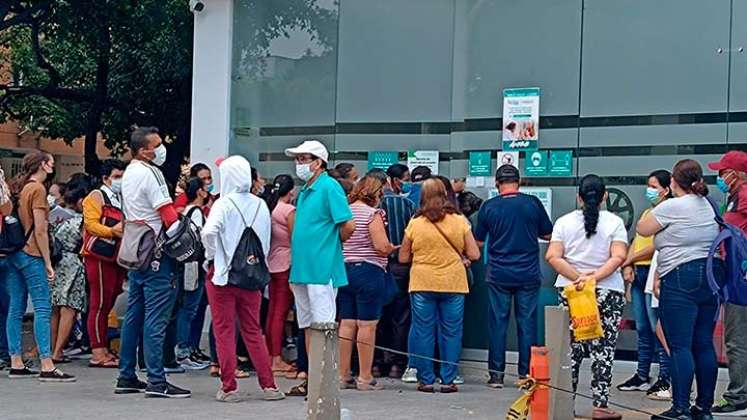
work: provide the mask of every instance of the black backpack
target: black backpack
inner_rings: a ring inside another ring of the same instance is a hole
[[[256,291],[264,289],[270,281],[270,274],[260,239],[252,227],[258,215],[262,203],[259,203],[251,224],[247,224],[242,212],[235,202],[228,197],[226,197],[234,206],[239,213],[245,226],[241,237],[232,259],[228,275],[228,284],[243,289]]]

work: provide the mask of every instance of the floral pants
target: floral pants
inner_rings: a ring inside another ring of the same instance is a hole
[[[571,340],[572,381],[574,393],[577,389],[579,380],[579,371],[584,358],[588,357],[592,359],[591,369],[592,373],[591,389],[594,400],[594,407],[606,407],[609,399],[615,350],[625,301],[624,293],[607,289],[597,288],[596,292],[604,336],[598,339],[579,342],[575,341],[572,330],[570,334]],[[563,289],[559,289],[560,304],[568,308],[568,302]]]

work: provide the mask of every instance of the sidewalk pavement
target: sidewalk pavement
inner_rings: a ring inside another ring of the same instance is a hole
[[[78,376],[78,382],[71,384],[42,384],[33,379],[9,380],[6,372],[0,372],[0,416],[4,420],[39,419],[76,420],[86,418],[112,419],[163,420],[199,419],[203,420],[248,418],[260,414],[276,420],[305,419],[305,403],[303,398],[290,398],[275,403],[253,400],[237,404],[224,404],[213,401],[219,382],[204,371],[169,376],[169,380],[192,389],[193,397],[189,399],[173,400],[144,399],[142,395],[114,395],[113,390],[117,369],[92,369],[86,367],[87,361],[74,361],[71,365],[62,365],[62,369]],[[507,377],[507,388],[499,391],[486,388],[484,372],[466,368],[461,369],[467,381],[457,394],[425,394],[417,392],[414,385],[387,379],[382,380],[387,389],[377,392],[341,391],[341,406],[349,411],[349,419],[361,420],[448,419],[504,419],[510,404],[521,394]],[[668,408],[668,403],[651,401],[641,393],[623,393],[613,390],[612,400],[636,408],[658,413]],[[632,375],[635,364],[628,362],[617,362],[615,366],[615,384],[622,382]],[[241,393],[259,394],[256,376],[239,381]],[[591,402],[578,398],[575,411],[580,415],[590,413]],[[584,370],[579,391],[588,394],[590,378],[587,364]],[[628,419],[647,419],[648,416],[617,408]],[[726,385],[727,373],[722,368],[719,378],[718,396]],[[285,391],[297,382],[279,378],[278,385]],[[569,414],[555,419],[563,420],[573,418]],[[466,364],[485,368],[484,364]]]

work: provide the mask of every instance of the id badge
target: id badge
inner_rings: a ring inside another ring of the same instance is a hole
[[[184,270],[184,290],[189,292],[194,291],[197,289],[199,277],[199,265],[197,261],[185,263]]]

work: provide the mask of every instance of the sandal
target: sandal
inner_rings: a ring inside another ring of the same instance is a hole
[[[66,356],[64,356],[60,359],[56,359],[52,358],[52,362],[55,364],[66,364],[71,363],[72,360],[68,357]]]
[[[592,419],[599,420],[618,420],[622,419],[622,415],[618,413],[607,408],[599,407],[594,407],[592,414]]]
[[[340,387],[339,385],[340,390],[356,389],[357,388],[357,384],[355,379],[351,377],[349,377],[344,379],[340,379]]]
[[[118,368],[119,366],[119,360],[115,358],[108,358],[98,362],[94,362],[93,360],[90,361],[88,365],[89,368]]]
[[[235,377],[238,379],[243,379],[248,378],[251,376],[251,372],[240,369],[237,368],[235,371]]]
[[[212,377],[220,377],[220,366],[216,363],[212,363],[210,364],[209,375]]]
[[[451,384],[449,385],[442,385],[440,388],[440,392],[444,394],[456,393],[458,392],[458,388],[456,384]]]
[[[427,393],[434,393],[435,389],[433,385],[429,385],[421,383],[418,383],[417,387],[417,391]]]
[[[379,384],[375,378],[370,381],[362,381],[358,378],[355,382],[355,386],[358,391],[378,391],[384,389],[383,385]]]
[[[286,395],[292,397],[306,397],[308,392],[308,384],[305,380],[303,383],[293,387],[289,391]]]

